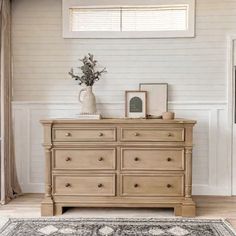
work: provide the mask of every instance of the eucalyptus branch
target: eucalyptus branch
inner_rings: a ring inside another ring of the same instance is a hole
[[[107,72],[106,69],[107,68],[104,68],[101,70],[100,71],[96,69],[97,65],[97,61],[95,60],[93,55],[89,53],[88,56],[86,56],[80,60],[83,64],[83,65],[78,68],[81,70],[82,74],[81,76],[75,74],[72,68],[69,74],[72,78],[72,79],[79,80],[79,85],[84,84],[87,86],[93,86],[93,84],[101,78],[102,74]]]

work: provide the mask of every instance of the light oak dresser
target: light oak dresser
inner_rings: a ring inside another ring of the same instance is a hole
[[[169,121],[158,119],[106,119],[96,120],[50,119],[41,121],[44,128],[44,145],[46,159],[45,196],[41,206],[41,216],[50,216],[62,214],[63,207],[161,207],[174,208],[175,216],[195,216],[195,204],[191,198],[192,184],[192,134],[195,121],[179,119]]]

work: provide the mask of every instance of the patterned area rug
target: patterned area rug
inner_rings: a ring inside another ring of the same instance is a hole
[[[68,219],[60,218],[48,218],[26,219],[15,219],[10,219],[4,224],[0,230],[0,235],[3,236],[54,236],[70,235],[77,236],[132,236],[234,236],[236,235],[228,223],[222,220],[210,220],[188,219],[180,219],[182,218],[172,219],[167,218],[165,219],[137,219],[107,219],[99,218],[101,219],[82,218],[76,219],[72,218]]]

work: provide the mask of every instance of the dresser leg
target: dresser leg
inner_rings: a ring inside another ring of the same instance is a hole
[[[54,210],[55,215],[62,215],[63,211],[63,207],[60,205],[55,205]]]
[[[178,206],[174,207],[174,212],[175,216],[182,216],[182,206]]]
[[[45,198],[41,204],[41,216],[53,216],[54,214],[54,209],[53,202],[51,198]]]
[[[188,201],[190,202],[184,202],[182,206],[182,216],[185,217],[192,217],[196,216],[196,206],[194,202],[192,201]]]

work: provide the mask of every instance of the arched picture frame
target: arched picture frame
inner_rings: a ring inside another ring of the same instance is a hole
[[[126,91],[125,94],[125,116],[128,118],[146,118],[147,100],[147,92],[145,91],[139,91],[133,90],[135,91]]]

